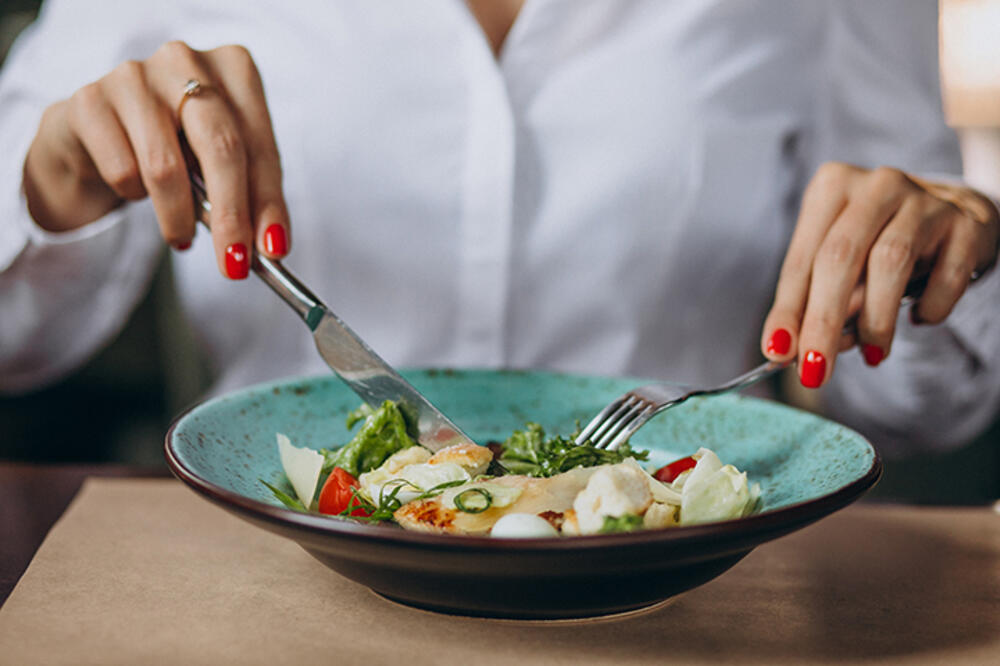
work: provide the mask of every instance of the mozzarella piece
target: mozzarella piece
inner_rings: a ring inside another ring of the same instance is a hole
[[[324,462],[324,456],[317,451],[304,447],[295,447],[287,436],[277,432],[276,437],[280,460],[284,471],[296,494],[306,508],[310,508]]]
[[[618,517],[628,514],[642,515],[654,500],[644,471],[636,465],[619,464],[600,468],[592,475],[583,491],[579,493],[573,503],[579,529],[582,534],[591,534],[599,532],[606,517]]]
[[[506,538],[541,538],[558,536],[557,530],[547,521],[539,516],[526,513],[511,513],[500,517],[493,526],[490,532],[491,537]]]

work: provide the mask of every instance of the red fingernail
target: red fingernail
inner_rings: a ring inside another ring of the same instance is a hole
[[[879,365],[885,357],[885,353],[881,347],[870,344],[864,344],[862,347],[862,351],[865,362],[872,367]]]
[[[800,380],[803,386],[809,388],[818,388],[822,383],[825,376],[826,364],[826,359],[819,351],[810,350],[805,353],[800,369]]]
[[[237,280],[247,278],[249,271],[249,254],[248,256],[246,245],[242,243],[235,243],[227,247],[225,251],[225,265],[227,276],[231,279]]]
[[[780,328],[773,332],[766,345],[766,350],[769,354],[784,355],[789,351],[791,343],[791,335],[786,329]]]
[[[193,244],[189,241],[187,242],[177,243],[173,245],[174,249],[178,251],[185,251],[189,249]]]
[[[287,252],[287,238],[285,230],[282,225],[276,223],[269,226],[264,233],[264,248],[267,253],[276,256],[284,256]]]

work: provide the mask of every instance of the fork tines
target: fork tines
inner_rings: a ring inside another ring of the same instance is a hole
[[[595,447],[613,450],[625,442],[634,431],[651,416],[655,406],[647,400],[628,392],[604,408],[581,432],[574,442],[579,446],[589,440]]]

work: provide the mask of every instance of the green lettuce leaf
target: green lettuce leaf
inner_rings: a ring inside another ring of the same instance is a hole
[[[363,420],[363,424],[350,442],[338,450],[322,450],[326,460],[323,469],[323,473],[329,473],[335,467],[340,467],[355,477],[376,468],[397,451],[416,445],[408,433],[407,424],[398,407],[392,401],[386,401],[376,410],[366,405],[354,411],[347,417],[348,428]]]
[[[603,534],[635,531],[643,527],[643,517],[635,514],[626,514],[617,517],[613,516],[605,516],[601,527],[599,533]]]

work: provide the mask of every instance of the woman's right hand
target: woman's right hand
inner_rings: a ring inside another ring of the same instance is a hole
[[[228,45],[209,51],[195,51],[180,41],[164,44],[147,61],[127,61],[99,80],[84,87],[46,110],[24,163],[24,188],[29,210],[39,227],[58,232],[82,227],[128,201],[151,197],[163,238],[176,249],[185,249],[194,237],[196,220],[181,132],[201,168],[212,209],[212,234],[218,266],[225,277],[242,280],[249,272],[251,246],[272,259],[288,253],[290,233],[287,210],[282,191],[279,157],[259,73],[246,48]],[[187,81],[198,80],[201,90],[181,104]]]

